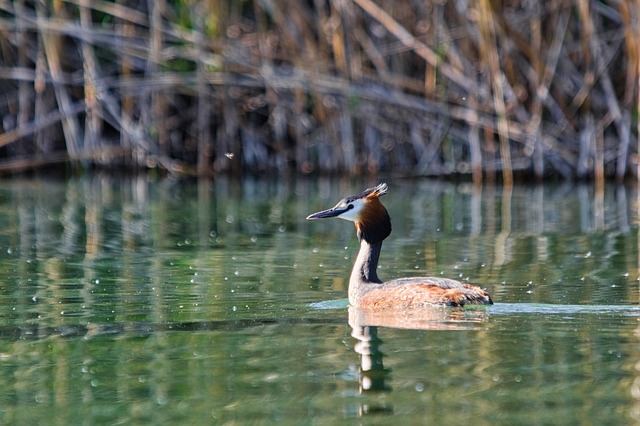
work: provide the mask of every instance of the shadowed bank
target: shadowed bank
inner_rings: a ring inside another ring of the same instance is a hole
[[[469,175],[476,181],[500,179],[510,183],[515,173],[542,178],[555,175],[602,180],[606,177],[621,179],[636,174],[638,78],[638,11],[625,1],[609,4],[579,0],[551,2],[435,1],[400,3],[388,0],[289,2],[275,0],[228,2],[218,0],[193,2],[135,1],[123,2],[53,1],[0,3],[0,118],[0,171],[13,171],[64,163],[77,167],[158,168],[168,173],[231,174],[271,172],[275,174],[356,173],[392,172],[404,175]]]

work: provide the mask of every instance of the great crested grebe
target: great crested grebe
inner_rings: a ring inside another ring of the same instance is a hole
[[[378,198],[387,193],[388,187],[384,182],[375,187],[367,189],[359,194],[343,198],[333,208],[308,215],[307,220],[336,217],[354,222],[357,234],[360,241],[360,249],[350,277],[348,295],[351,306],[366,308],[388,308],[430,306],[434,305],[461,306],[467,304],[493,304],[490,295],[481,288],[447,278],[429,277],[417,277],[401,278],[383,282],[378,277],[376,271],[383,241],[391,232],[391,224],[388,212]]]

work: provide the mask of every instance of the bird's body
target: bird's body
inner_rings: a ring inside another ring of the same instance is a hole
[[[391,233],[391,222],[387,211],[378,198],[387,192],[387,185],[383,183],[373,188],[368,189],[357,195],[344,198],[333,208],[309,215],[306,219],[337,217],[354,222],[360,243],[360,249],[352,271],[349,283],[349,301],[352,306],[367,308],[389,308],[431,306],[435,305],[460,306],[467,304],[492,304],[491,298],[487,292],[478,287],[451,279],[435,277],[419,277],[401,278],[384,282],[379,279],[376,272],[383,240]]]

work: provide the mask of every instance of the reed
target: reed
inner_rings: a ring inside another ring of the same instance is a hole
[[[231,1],[120,1],[56,0],[51,2],[0,1],[0,171],[27,169],[64,161],[78,167],[160,168],[170,173],[216,174],[225,173],[392,173],[405,176],[468,175],[477,183],[498,177],[508,184],[516,176],[622,180],[638,174],[638,163],[639,9],[627,2],[602,3],[585,0],[561,0],[553,2],[499,2],[483,0],[396,2],[389,0],[315,0],[311,2],[288,2],[283,0]]]

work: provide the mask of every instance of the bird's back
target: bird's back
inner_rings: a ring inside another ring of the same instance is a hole
[[[451,279],[435,277],[412,277],[396,279],[379,284],[369,284],[360,287],[363,291],[355,293],[351,303],[364,308],[394,308],[438,305],[455,306],[463,306],[467,304],[493,304],[491,298],[487,292],[478,287]]]

